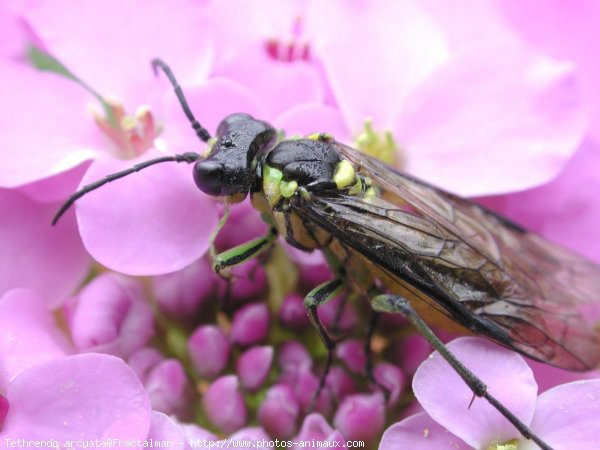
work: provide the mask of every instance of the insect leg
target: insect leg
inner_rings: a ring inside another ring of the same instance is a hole
[[[213,268],[217,273],[226,268],[235,266],[255,257],[267,250],[274,241],[277,235],[277,230],[272,227],[267,235],[247,242],[214,256],[213,261]]]
[[[430,328],[410,305],[409,301],[399,296],[386,294],[377,296],[372,299],[372,306],[375,311],[401,314],[406,317],[452,367],[472,391],[475,396],[484,398],[513,425],[525,438],[533,440],[542,450],[552,450],[552,448],[536,435],[522,422],[493,396],[489,394],[487,385],[457,359],[439,339]]]
[[[318,316],[318,308],[337,295],[343,286],[343,282],[341,278],[336,278],[321,284],[307,294],[304,300],[304,304],[307,309],[311,321],[317,330],[320,338],[327,350],[327,358],[319,384],[310,404],[309,411],[313,409],[315,403],[318,398],[326,380],[327,375],[331,367],[333,360],[333,354],[335,347],[335,341],[330,335],[322,324]]]
[[[384,394],[386,401],[390,398],[390,390],[375,379],[373,368],[373,352],[371,346],[373,337],[379,317],[379,313],[372,309],[372,315],[367,330],[367,335],[364,348],[366,359],[366,366],[365,371],[368,381],[379,387]]]

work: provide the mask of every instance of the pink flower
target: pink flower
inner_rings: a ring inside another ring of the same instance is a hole
[[[82,245],[76,229],[76,224],[73,216],[66,216],[61,228],[53,228],[48,225],[58,205],[54,203],[39,202],[16,190],[0,189],[0,210],[2,217],[0,224],[0,247],[2,256],[0,260],[0,294],[15,288],[28,288],[45,293],[44,301],[49,307],[59,305],[64,299],[81,281],[88,269],[89,258]]]
[[[304,293],[333,276],[321,254],[285,249],[290,260],[261,258],[233,269],[230,285],[212,273],[206,253],[221,207],[194,187],[190,165],[162,164],[111,183],[81,198],[54,229],[48,226],[54,211],[76,188],[150,158],[189,151],[204,152],[208,145],[197,140],[165,76],[154,77],[148,63],[159,56],[171,65],[199,121],[212,133],[226,114],[245,111],[288,133],[329,132],[342,141],[393,153],[397,166],[462,195],[484,195],[536,189],[485,200],[547,234],[599,258],[598,246],[582,238],[577,228],[596,233],[596,142],[586,130],[586,119],[595,115],[592,62],[579,82],[584,59],[536,41],[501,2],[469,2],[459,7],[441,2],[282,2],[199,2],[180,0],[168,5],[130,0],[99,5],[87,0],[76,3],[13,5],[0,15],[1,92],[8,106],[0,114],[5,151],[0,152],[0,247],[4,258],[0,263],[0,351],[0,427],[14,437],[29,423],[41,423],[41,430],[27,431],[36,438],[72,422],[72,431],[90,438],[97,435],[172,440],[191,450],[191,439],[214,441],[218,437],[192,422],[197,416],[215,431],[258,443],[282,436],[318,440],[364,439],[375,444],[386,422],[407,412],[403,385],[428,350],[421,340],[415,353],[405,320],[380,320],[372,346],[375,380],[388,389],[389,403],[365,375],[365,333],[369,320],[369,305],[338,297],[318,312],[339,347],[318,400],[313,399],[325,368],[326,353],[315,331],[303,330],[308,318],[297,315]],[[597,380],[562,386],[537,397],[537,385],[523,359],[483,341],[464,339],[450,344],[460,358],[490,385],[493,393],[532,429],[559,448],[580,422],[583,431],[574,442],[582,448],[595,439]],[[434,356],[416,371],[413,389],[426,412],[390,427],[380,447],[429,445],[485,448],[516,439],[523,448],[529,444],[481,399],[469,411],[470,390]],[[214,241],[217,253],[265,233],[267,227],[248,201],[232,207],[232,216]],[[55,58],[103,97],[101,102],[72,79],[32,68],[23,47],[32,45]],[[151,281],[107,273],[102,266],[127,274],[156,275]],[[573,229],[564,224],[565,211],[580,221]],[[585,406],[581,415],[572,408],[569,396]],[[60,391],[78,406],[70,413]],[[96,263],[92,271],[79,237]],[[243,428],[259,420],[262,428]],[[191,386],[202,394],[198,403]],[[311,404],[321,415],[307,411]],[[88,411],[98,411],[96,422]]]
[[[2,432],[2,439],[56,440],[62,443],[76,439],[91,440],[99,439],[144,440],[149,432],[151,414],[150,403],[144,390],[132,370],[120,359],[110,355],[92,354],[83,354],[52,359],[23,370],[7,385],[6,396],[10,407]]]
[[[56,57],[81,80],[105,97],[117,95],[118,103],[111,101],[112,114],[119,123],[111,125],[108,118],[86,114],[86,104],[90,98],[83,88],[64,78],[21,68],[13,76],[14,82],[1,84],[5,89],[18,83],[25,89],[7,91],[12,103],[21,107],[0,119],[13,135],[6,136],[12,148],[2,155],[24,154],[28,158],[11,158],[0,161],[5,175],[0,174],[0,185],[14,187],[62,174],[87,160],[94,159],[82,181],[82,185],[134,164],[136,157],[145,160],[166,152],[164,147],[175,144],[169,151],[180,151],[179,142],[163,141],[161,153],[150,148],[161,146],[156,140],[166,109],[162,104],[162,94],[173,91],[169,85],[153,76],[148,62],[159,53],[172,55],[170,63],[180,68],[180,80],[204,79],[210,57],[209,35],[199,27],[201,11],[184,0],[168,8],[156,4],[143,6],[144,15],[136,14],[138,6],[137,1],[99,6],[90,1],[68,6],[69,14],[65,16],[61,7],[46,8],[41,2],[19,13],[35,37],[33,44]],[[85,246],[96,259],[117,270],[129,273],[164,273],[184,267],[202,255],[208,247],[208,237],[217,220],[213,202],[201,194],[190,182],[190,169],[166,166],[107,187],[81,201],[78,210],[79,229]],[[30,113],[40,105],[52,105],[52,118],[42,132],[30,133]],[[186,122],[178,110],[165,123]],[[179,28],[179,33],[159,33],[167,24]],[[107,199],[114,217],[110,219],[105,215]],[[169,217],[169,221],[148,219],[156,216]],[[133,112],[142,105],[149,105],[135,116]],[[174,237],[169,243],[162,238],[166,235]],[[5,77],[13,72],[4,69]],[[36,90],[49,90],[38,95]],[[59,197],[65,200],[67,192]]]
[[[118,356],[127,357],[144,346],[153,333],[153,320],[152,313],[138,283],[132,280],[112,274],[104,274],[97,277],[81,291],[73,308],[70,324],[74,345],[80,351],[91,351],[108,353]]]
[[[360,132],[365,117],[372,116],[376,129],[389,128],[405,152],[406,169],[419,177],[462,195],[473,195],[522,189],[540,184],[555,177],[582,140],[585,128],[585,118],[579,97],[572,65],[551,59],[520,41],[510,30],[492,26],[489,33],[475,33],[459,41],[446,26],[457,14],[438,14],[439,10],[447,11],[442,3],[425,6],[403,2],[390,7],[386,2],[373,2],[368,5],[341,8],[333,2],[313,13],[307,12],[306,27],[313,32],[315,52],[325,69],[331,88],[339,105],[343,128],[341,136],[355,135]],[[286,116],[285,124],[297,131],[308,131],[306,126],[299,129],[292,127],[292,122],[341,123],[335,111],[326,113],[324,108],[306,107]],[[349,29],[362,38],[351,45],[343,38]],[[356,55],[368,55],[368,62],[349,66],[348,61],[356,60]],[[326,19],[334,13],[337,20],[333,23]]]
[[[537,397],[537,386],[531,370],[522,357],[487,341],[475,338],[460,338],[447,345],[453,353],[488,385],[490,393],[500,401],[535,433],[555,449],[594,448],[600,437],[596,424],[600,418],[599,380],[582,381],[558,386]],[[413,387],[416,396],[426,412],[413,416],[394,425],[385,432],[380,448],[384,450],[400,448],[409,441],[415,449],[432,449],[454,445],[458,448],[484,448],[519,440],[519,448],[530,445],[511,424],[483,399],[478,399],[467,409],[473,393],[437,352],[420,366],[413,380]]]
[[[9,383],[22,371],[43,363],[72,354],[73,350],[65,335],[59,331],[57,324],[52,315],[44,305],[44,300],[36,293],[28,289],[15,289],[4,294],[0,301],[0,362],[0,391],[5,392]]]

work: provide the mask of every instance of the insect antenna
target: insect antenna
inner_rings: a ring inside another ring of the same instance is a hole
[[[184,162],[190,164],[196,162],[200,157],[199,153],[191,152],[186,153],[162,157],[146,161],[135,165],[128,169],[108,175],[101,179],[85,186],[73,194],[69,198],[60,208],[55,215],[52,221],[52,225],[55,225],[61,217],[70,207],[73,203],[86,194],[101,187],[106,184],[156,164],[166,162]]]
[[[163,72],[167,76],[173,87],[176,95],[184,112],[196,134],[203,142],[207,142],[211,138],[210,134],[197,120],[194,116],[189,106],[181,88],[169,66],[160,59],[156,58],[151,62],[154,73],[157,75],[157,68],[160,68]]]
[[[86,194],[108,183],[124,177],[158,163],[167,162],[184,162],[190,164],[196,162],[200,157],[199,153],[191,152],[181,154],[162,157],[139,163],[128,169],[108,175],[102,179],[85,186],[73,194],[69,198],[60,208],[55,215],[52,221],[52,225],[55,225],[62,216],[73,204],[73,203]],[[151,62],[154,73],[157,74],[159,69],[163,71],[169,80],[175,91],[175,93],[186,116],[199,139],[205,142],[211,139],[211,135],[197,120],[193,115],[181,88],[169,66],[160,59],[156,58]]]

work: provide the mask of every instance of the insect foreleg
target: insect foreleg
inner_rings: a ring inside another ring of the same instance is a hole
[[[486,384],[458,360],[440,340],[412,307],[408,300],[396,295],[385,294],[376,296],[372,300],[372,306],[375,311],[401,314],[411,322],[417,329],[442,356],[458,374],[472,391],[475,396],[484,398],[510,422],[514,425],[525,438],[533,440],[542,450],[554,450],[536,435],[522,422],[500,402],[488,392],[488,388]]]
[[[336,343],[322,324],[318,316],[318,308],[336,296],[343,286],[343,281],[340,277],[335,279],[322,283],[307,294],[304,300],[304,304],[307,309],[310,319],[317,330],[320,338],[327,350],[327,357],[324,369],[320,379],[319,385],[312,399],[309,407],[309,411],[313,409],[315,403],[318,398],[326,380],[327,375],[331,367]]]
[[[222,270],[226,268],[235,266],[255,257],[267,250],[274,241],[277,235],[277,231],[275,228],[271,228],[266,236],[254,239],[238,246],[232,248],[213,257],[213,270],[218,273]]]

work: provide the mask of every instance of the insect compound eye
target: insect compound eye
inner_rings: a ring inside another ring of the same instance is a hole
[[[204,160],[206,161],[200,161],[195,164],[193,176],[195,182],[199,189],[208,195],[215,196],[219,196],[221,193],[224,170],[224,168],[222,164],[218,162]]]

